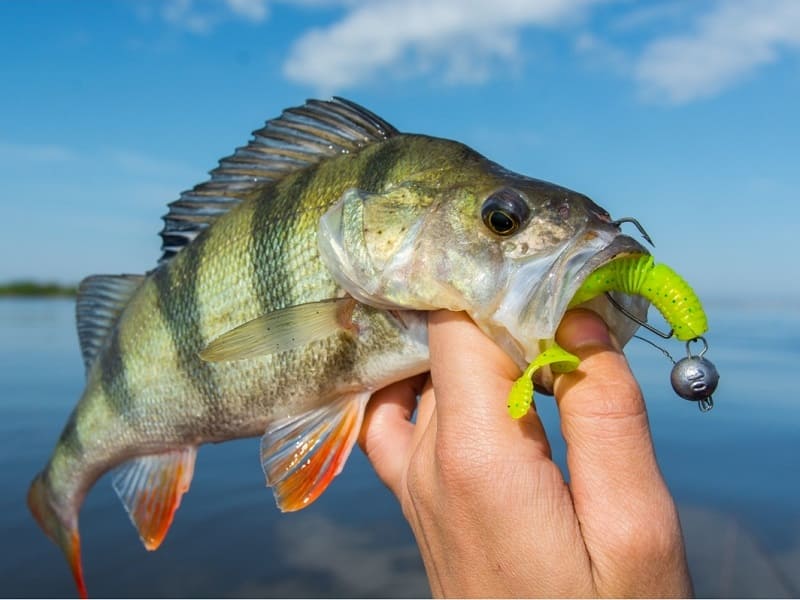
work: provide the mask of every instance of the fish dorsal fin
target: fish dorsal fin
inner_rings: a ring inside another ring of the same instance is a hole
[[[165,225],[161,233],[163,254],[159,262],[168,261],[184,246],[190,242],[217,218],[238,204],[257,186],[280,180],[287,175],[331,157],[356,151],[371,143],[389,138],[399,133],[394,127],[370,111],[348,100],[336,97],[329,101],[309,100],[302,106],[284,110],[280,117],[266,122],[265,126],[253,133],[253,138],[246,146],[238,148],[234,154],[220,160],[219,166],[210,172],[211,179],[181,194],[180,198],[169,205],[169,213],[163,217]]]
[[[145,276],[125,274],[127,275],[96,275],[85,278],[80,284],[77,297],[76,310],[78,334],[86,371],[88,372],[123,309]]]
[[[187,447],[162,454],[143,456],[124,463],[113,472],[112,483],[114,489],[123,503],[147,550],[156,550],[162,542],[168,531],[183,494],[188,490],[192,480],[196,455],[196,447]]]

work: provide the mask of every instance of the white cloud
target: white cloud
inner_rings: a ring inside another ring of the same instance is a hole
[[[161,6],[161,15],[164,20],[173,25],[194,33],[202,34],[210,32],[215,26],[232,16],[254,23],[261,23],[268,15],[268,0],[170,0]]]
[[[253,22],[261,22],[267,17],[267,4],[266,0],[225,0],[226,6],[235,14]]]
[[[555,30],[572,38],[572,47],[587,64],[634,80],[644,97],[672,104],[685,103],[720,93],[791,50],[800,48],[800,0],[717,0],[705,3],[683,0],[642,4],[618,1],[610,19],[588,19],[589,9],[600,3],[613,4],[615,0],[165,0],[154,9],[171,25],[196,33],[208,33],[224,21],[237,20],[258,25],[268,19],[270,4],[282,3],[314,9],[340,7],[341,15],[328,25],[307,30],[294,40],[282,68],[288,80],[311,87],[323,96],[361,85],[406,79],[422,75],[446,84],[481,84],[495,75],[519,69],[525,62],[521,41],[536,28]],[[610,40],[619,36],[631,38],[620,44]]]
[[[662,27],[666,24],[680,24],[691,14],[704,6],[694,0],[667,0],[666,2],[644,3],[638,3],[631,5],[630,10],[623,13],[611,23],[611,28],[620,32],[639,30],[653,26]]]
[[[194,33],[204,33],[212,27],[213,19],[207,14],[202,14],[196,11],[193,6],[192,0],[171,0],[163,5],[161,12],[162,17],[169,23],[173,25],[178,26]]]
[[[496,0],[489,2],[482,0],[373,0],[354,4],[342,19],[325,28],[315,29],[302,36],[294,45],[284,66],[284,73],[292,81],[310,85],[326,93],[376,79],[388,70],[395,76],[411,76],[421,74],[438,74],[448,83],[483,82],[489,77],[490,69],[498,64],[513,65],[519,61],[519,34],[522,29],[533,26],[551,27],[582,16],[584,8],[598,0]]]
[[[729,0],[717,2],[714,9],[699,19],[692,33],[665,37],[653,41],[646,47],[635,68],[634,75],[647,97],[661,99],[678,104],[714,95],[744,79],[758,67],[774,62],[788,49],[800,48],[800,2],[793,0]]]

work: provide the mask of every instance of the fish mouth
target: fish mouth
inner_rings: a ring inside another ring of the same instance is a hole
[[[641,325],[623,313],[609,301],[607,294],[602,294],[572,307],[571,302],[585,281],[597,270],[605,265],[618,259],[630,256],[650,255],[649,251],[634,239],[624,235],[619,235],[607,246],[587,259],[571,279],[564,296],[567,300],[556,315],[556,322],[560,325],[567,311],[575,309],[587,309],[599,315],[607,325],[610,333],[621,349],[631,339]],[[646,321],[650,302],[642,296],[613,291],[607,293],[629,313],[641,321]],[[534,378],[536,390],[548,394],[552,394],[553,376],[549,368],[539,370]],[[547,340],[540,340],[540,346],[548,344]]]
[[[638,323],[621,312],[609,299],[606,294],[602,294],[575,306],[570,305],[573,298],[584,282],[594,272],[605,265],[623,257],[649,255],[648,250],[632,238],[623,235],[618,237],[608,246],[589,259],[579,270],[570,287],[568,309],[581,308],[589,309],[601,316],[608,326],[610,331],[622,348],[629,341],[639,327]],[[641,296],[615,291],[607,293],[622,307],[641,321],[646,321],[647,313],[650,302]],[[559,324],[566,312],[566,308],[562,313]]]
[[[497,341],[522,370],[541,353],[553,344],[556,332],[564,316],[582,285],[591,274],[604,265],[621,257],[631,255],[649,255],[648,251],[634,239],[620,233],[617,228],[598,227],[587,231],[569,242],[554,261],[544,260],[530,260],[523,263],[509,279],[499,302],[484,312],[477,312],[472,315],[488,335]],[[639,325],[616,309],[604,293],[578,306],[594,311],[602,317],[621,347],[631,338]],[[644,298],[613,292],[613,298],[634,316],[645,318],[649,302]]]

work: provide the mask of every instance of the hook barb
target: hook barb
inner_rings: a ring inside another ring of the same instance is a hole
[[[637,219],[630,217],[624,217],[610,222],[611,225],[618,227],[623,223],[630,223],[634,225],[638,230],[644,239],[653,247],[656,247],[653,241],[642,225],[641,225]]]

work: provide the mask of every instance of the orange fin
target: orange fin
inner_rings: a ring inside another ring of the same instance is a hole
[[[60,517],[48,500],[49,494],[43,477],[40,473],[34,480],[30,487],[27,500],[29,508],[38,523],[47,535],[60,547],[68,562],[81,598],[87,598],[88,594],[83,574],[80,546],[80,539],[78,531],[76,514],[65,520]]]
[[[80,538],[78,531],[76,529],[70,532],[68,544],[62,547],[70,566],[80,598],[84,599],[88,599],[88,591],[85,582],[83,573],[81,557]]]
[[[331,404],[295,417],[286,418],[271,424],[261,440],[261,460],[267,483],[273,490],[277,504],[282,511],[289,512],[305,508],[320,496],[335,476],[340,473],[357,439],[370,392],[364,392],[346,396]]]
[[[184,493],[188,490],[192,479],[196,454],[196,447],[189,447],[162,454],[145,456],[125,463],[115,470],[112,481],[113,487],[123,503],[147,550],[157,550],[165,537]]]

